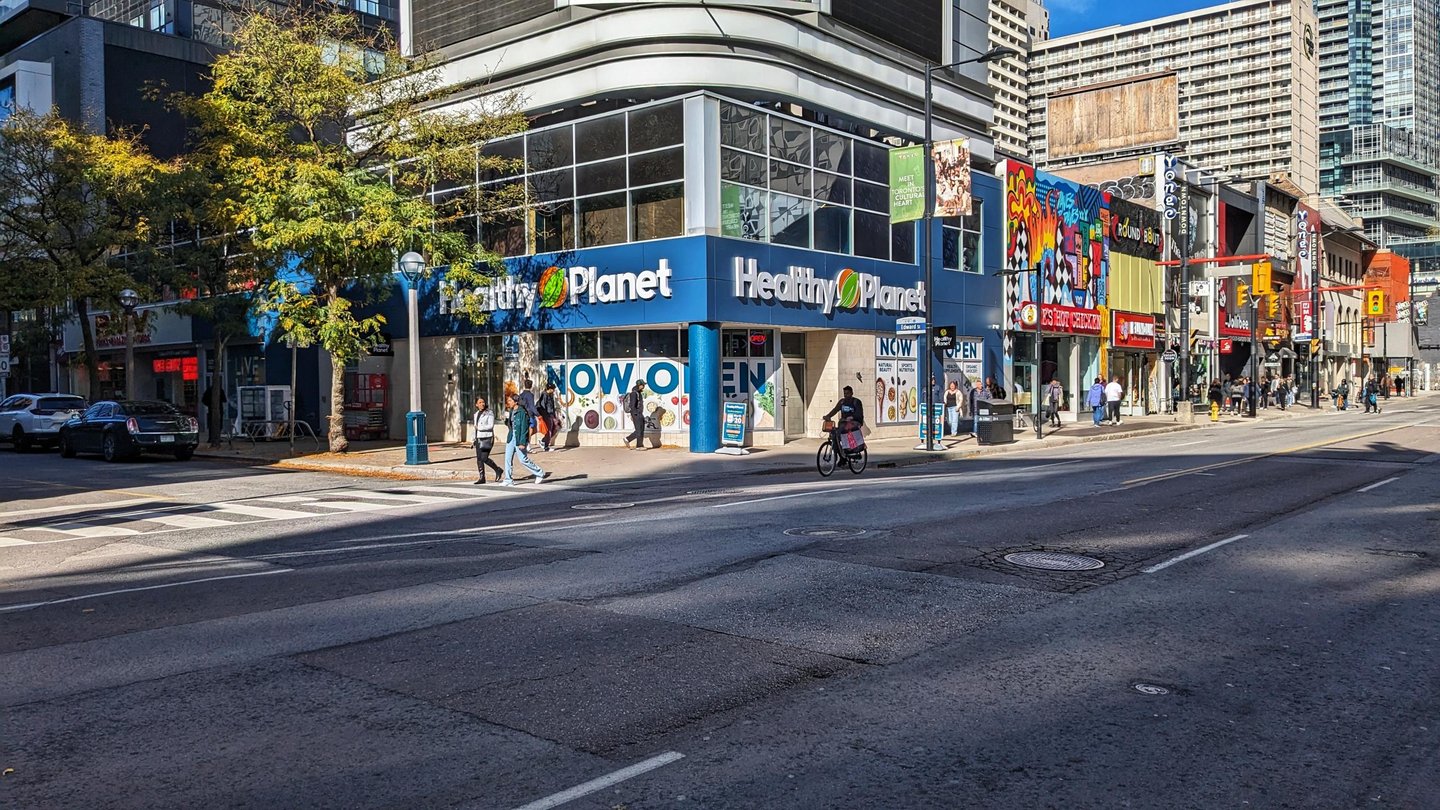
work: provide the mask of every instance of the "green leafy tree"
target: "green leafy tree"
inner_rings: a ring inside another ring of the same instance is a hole
[[[8,280],[0,289],[8,304],[30,309],[47,305],[71,307],[80,324],[90,395],[100,390],[94,329],[90,316],[92,304],[116,311],[119,291],[132,286],[144,294],[152,292],[112,259],[118,250],[150,241],[159,203],[157,192],[176,167],[151,156],[134,133],[90,134],[54,112],[43,115],[17,109],[0,130],[0,260],[6,265]]]
[[[449,266],[448,279],[464,288],[485,284],[494,258],[451,222],[515,200],[513,191],[494,197],[473,184],[477,144],[524,130],[526,123],[513,96],[463,112],[426,111],[443,96],[440,75],[427,58],[404,59],[389,41],[367,38],[348,14],[293,11],[246,16],[235,32],[232,48],[217,58],[211,70],[212,88],[186,106],[209,144],[203,150],[236,191],[236,222],[256,254],[273,265],[293,264],[298,273],[265,286],[261,307],[278,314],[281,327],[302,345],[313,342],[330,355],[332,370],[328,435],[332,453],[347,449],[343,428],[343,368],[377,340],[380,318],[359,316],[356,309],[389,293],[398,254],[420,250],[432,266]],[[467,189],[437,199],[427,194],[441,179],[468,178]],[[483,312],[462,312],[479,322]]]

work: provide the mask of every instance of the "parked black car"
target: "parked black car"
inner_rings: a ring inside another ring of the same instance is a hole
[[[184,415],[172,404],[161,401],[98,401],[79,416],[73,417],[62,426],[58,438],[61,457],[72,458],[78,453],[99,453],[108,461],[117,461],[146,452],[161,452],[173,454],[178,460],[189,460],[197,447],[199,425],[195,418]]]

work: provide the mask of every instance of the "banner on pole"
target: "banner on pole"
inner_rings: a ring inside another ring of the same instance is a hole
[[[920,220],[923,216],[925,204],[923,146],[892,148],[889,153],[890,197],[890,222],[895,223]]]
[[[935,166],[936,198],[935,217],[969,216],[972,212],[971,155],[969,139],[958,139],[933,144],[932,157]]]

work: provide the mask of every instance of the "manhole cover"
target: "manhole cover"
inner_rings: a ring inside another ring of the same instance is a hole
[[[632,502],[596,502],[594,503],[584,503],[572,505],[571,508],[577,510],[613,510],[630,508],[636,505]]]
[[[1095,558],[1076,554],[1053,552],[1020,552],[1004,555],[1005,561],[1023,567],[1056,571],[1088,571],[1104,567],[1105,563]]]
[[[858,527],[836,526],[820,526],[816,527],[803,527],[784,530],[784,535],[809,537],[830,538],[849,537],[863,535],[867,530]]]
[[[1170,694],[1172,690],[1168,687],[1156,684],[1144,683],[1137,683],[1132,685],[1135,691],[1148,696],[1160,696]]]

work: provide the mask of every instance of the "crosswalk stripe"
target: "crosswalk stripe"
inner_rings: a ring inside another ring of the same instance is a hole
[[[354,512],[382,510],[395,508],[399,504],[383,503],[374,503],[359,501],[322,501],[309,504],[313,506]]]
[[[255,496],[249,499],[254,500],[267,501],[279,503],[307,503],[312,502],[316,499],[310,496],[288,495],[273,495],[271,496]]]
[[[351,497],[385,500],[402,501],[415,504],[434,503],[445,503],[452,502],[454,498],[447,498],[423,495],[406,495],[359,489],[337,491],[333,494]]]
[[[131,520],[142,520],[182,528],[209,528],[223,526],[235,526],[237,522],[188,514],[162,513],[138,513],[125,516]]]
[[[76,537],[91,538],[134,535],[141,533],[137,530],[114,526],[98,525],[90,525],[83,523],[60,523],[42,527],[28,527],[35,530],[48,531],[72,535]]]
[[[316,517],[317,513],[304,512],[296,510],[273,508],[227,502],[210,505],[208,511],[237,514],[270,519],[291,519]]]
[[[447,486],[442,485],[430,486],[406,486],[407,491],[411,491],[447,494],[464,497],[483,497],[489,494],[513,494],[508,492],[491,490],[487,491],[482,488],[469,483],[461,485]]]
[[[33,542],[18,538],[4,537],[0,537],[0,547],[12,546],[29,545]]]

